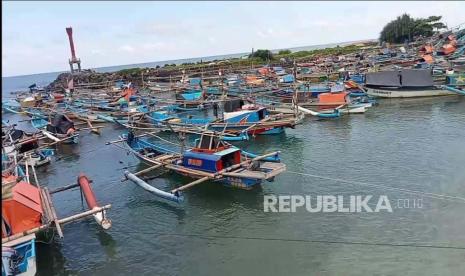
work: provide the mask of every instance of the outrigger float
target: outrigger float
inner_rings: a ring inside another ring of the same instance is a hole
[[[46,187],[39,186],[34,166],[31,167],[34,179],[34,184],[30,181],[29,168],[26,161],[24,172],[22,167],[18,165],[15,155],[13,159],[7,156],[2,161],[2,275],[36,275],[36,256],[35,243],[38,238],[36,234],[50,230],[56,232],[60,238],[63,238],[63,225],[88,217],[93,216],[98,225],[107,231],[111,226],[111,221],[106,214],[106,210],[112,208],[110,204],[101,207],[98,203],[90,185],[91,181],[83,174],[78,177],[77,183],[65,186],[51,191]],[[79,187],[82,195],[86,200],[89,210],[64,218],[58,218],[52,199],[52,194],[68,190]]]
[[[196,140],[196,146],[185,150],[183,145],[167,146],[160,143],[149,141],[147,135],[161,139],[161,137],[148,133],[137,136],[131,131],[120,136],[120,140],[108,142],[132,153],[142,161],[153,166],[135,173],[125,171],[124,176],[146,190],[162,198],[178,203],[183,201],[182,191],[207,181],[219,182],[227,186],[249,190],[265,181],[273,181],[275,177],[286,170],[286,165],[280,162],[278,151],[258,156],[244,151],[206,133]],[[197,180],[167,192],[153,187],[137,176],[159,168],[164,168]],[[125,146],[119,146],[118,143],[124,143]]]

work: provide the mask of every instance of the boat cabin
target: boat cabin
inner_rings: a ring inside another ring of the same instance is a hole
[[[9,191],[5,193],[5,199],[2,199],[2,229],[7,230],[2,232],[2,238],[7,236],[12,235],[26,231],[41,225],[41,220],[43,212],[38,188],[24,181],[17,182],[16,176],[11,175],[9,176],[2,176],[2,185],[11,187]],[[2,197],[4,196],[2,190]]]
[[[217,172],[241,162],[241,150],[231,146],[212,136],[207,136],[203,135],[199,140],[196,147],[188,151],[184,152],[182,163],[184,167],[210,172]]]
[[[244,100],[240,99],[234,99],[224,103],[224,110],[223,117],[225,122],[230,123],[239,123],[254,122],[258,122],[267,117],[269,114],[268,110],[264,107],[253,104],[245,104]]]
[[[244,105],[241,110],[233,112],[224,112],[224,114],[223,114],[225,122],[232,123],[237,123],[258,122],[262,120],[267,117],[269,113],[265,107],[262,107],[254,105]]]

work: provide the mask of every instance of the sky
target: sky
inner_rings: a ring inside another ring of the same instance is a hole
[[[247,52],[253,49],[277,49],[369,39],[376,39],[385,24],[403,13],[408,13],[414,17],[426,17],[432,15],[442,15],[444,23],[451,27],[464,23],[465,2],[364,2],[273,2],[135,2],[111,1],[101,2],[35,2],[2,2],[2,77],[69,70],[70,49],[65,27],[72,27],[77,56],[81,59],[83,68],[94,68],[108,66]]]

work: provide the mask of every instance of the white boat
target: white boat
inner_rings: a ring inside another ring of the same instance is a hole
[[[358,114],[365,113],[367,109],[367,106],[363,106],[351,107],[349,105],[349,108],[343,108],[339,109],[340,112],[344,114]]]
[[[4,275],[8,276],[12,275],[25,276],[32,276],[36,275],[37,269],[36,263],[35,234],[31,234],[12,241],[7,242],[2,244],[2,276]]]
[[[456,93],[443,89],[436,88],[420,89],[416,89],[394,88],[366,88],[367,94],[374,97],[389,98],[400,98],[423,97],[442,96],[449,95],[453,95]]]
[[[402,69],[396,71],[385,71],[369,73],[366,74],[365,88],[368,95],[376,97],[389,98],[400,98],[425,97],[449,95],[454,93],[434,85],[433,77],[430,70]]]

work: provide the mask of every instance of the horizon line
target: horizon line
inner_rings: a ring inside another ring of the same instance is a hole
[[[97,67],[82,69],[85,70],[92,70],[108,68],[121,66],[125,66],[145,64],[150,63],[169,62],[186,60],[191,59],[195,59],[208,58],[224,56],[245,54],[249,52],[239,52],[237,53],[231,53],[215,55],[210,56],[190,57],[167,60],[152,61],[136,63],[129,64],[109,65]],[[279,48],[273,49],[269,51],[275,51],[288,49],[289,50],[298,48],[309,47],[313,47],[329,45],[338,44],[347,44],[359,42],[365,42],[378,40],[379,39],[365,39],[349,41],[342,42],[326,43],[310,45],[299,46]],[[18,75],[2,76],[2,80],[4,78],[20,77],[38,75],[44,74],[61,73],[65,73],[70,71],[54,71],[50,72],[44,72]],[[220,60],[228,59],[224,58]],[[137,66],[133,67],[137,69]]]

